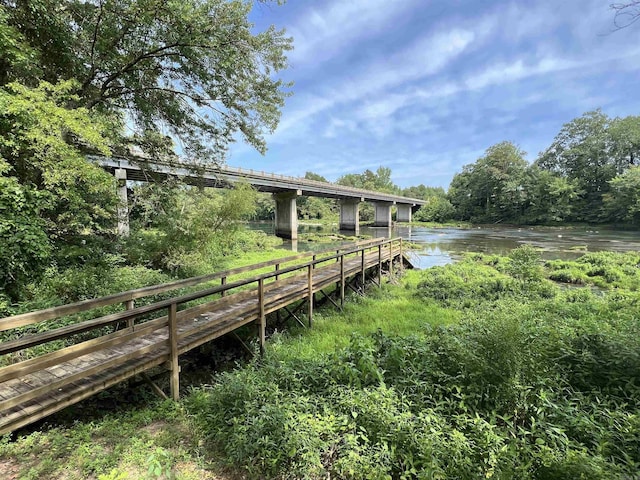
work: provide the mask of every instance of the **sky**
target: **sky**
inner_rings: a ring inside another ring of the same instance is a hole
[[[272,24],[292,35],[295,49],[289,53],[289,68],[279,76],[294,83],[292,96],[287,99],[277,131],[266,136],[268,152],[263,156],[241,141],[231,147],[227,165],[297,176],[313,171],[333,182],[342,175],[385,166],[392,170],[392,181],[402,187],[422,184],[447,188],[454,174],[483,155],[488,147],[504,140],[512,141],[525,151],[530,162],[553,141],[563,124],[597,107],[610,116],[640,115],[640,23],[615,31],[609,0],[552,0],[528,1],[455,0],[290,0],[282,6],[257,3],[250,17],[258,31]]]

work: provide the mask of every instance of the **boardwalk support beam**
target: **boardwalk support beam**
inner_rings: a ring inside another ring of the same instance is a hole
[[[266,330],[266,320],[264,298],[264,279],[260,278],[258,281],[258,290],[259,312],[259,318],[258,322],[259,330],[259,337],[260,351],[261,355],[265,353]]]
[[[310,327],[312,326],[313,310],[314,303],[313,280],[313,266],[312,264],[308,266],[308,300],[307,298],[308,306],[308,326]]]
[[[141,376],[142,376],[143,379],[152,389],[161,399],[167,399],[168,397],[152,379],[148,376],[146,372],[142,372]]]

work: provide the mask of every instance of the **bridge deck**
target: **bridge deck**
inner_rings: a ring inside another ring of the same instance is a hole
[[[202,295],[193,294],[168,300],[122,313],[120,317],[130,322],[127,327],[35,358],[0,368],[0,434],[6,433],[38,420],[137,374],[164,364],[201,345],[250,323],[266,326],[265,315],[303,299],[309,299],[309,281],[312,285],[311,292],[317,292],[344,279],[365,274],[385,262],[402,256],[402,246],[392,241],[374,243],[349,253],[337,254],[327,260],[316,260],[278,271],[279,266],[276,262],[276,272],[203,291]],[[229,294],[203,304],[187,307],[188,301],[206,297],[214,289],[214,293]],[[0,327],[5,330],[21,321],[17,316],[0,320]],[[176,311],[174,350],[171,341],[171,305]],[[142,320],[142,315],[152,312],[160,312],[168,307],[168,315]],[[4,344],[8,352],[11,342],[0,343],[0,352]],[[184,304],[186,308],[177,311],[178,304]],[[144,321],[135,324],[136,319]]]

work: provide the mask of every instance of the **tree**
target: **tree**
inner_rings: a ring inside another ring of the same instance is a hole
[[[273,27],[255,34],[247,17],[253,5],[252,0],[38,0],[0,0],[0,41],[9,34],[16,45],[0,60],[15,67],[9,76],[28,83],[43,79],[53,84],[70,79],[77,80],[74,91],[77,99],[68,106],[79,106],[124,118],[137,129],[136,140],[153,154],[157,154],[159,134],[168,134],[182,142],[183,154],[199,161],[222,160],[229,144],[237,133],[262,153],[266,149],[263,133],[275,130],[288,85],[272,76],[287,65],[285,52],[291,48],[291,40]],[[16,70],[28,57],[38,68]],[[29,46],[24,51],[19,48],[20,43]]]
[[[561,222],[571,218],[574,203],[579,194],[576,180],[571,180],[549,171],[541,169],[538,165],[531,165],[527,170],[524,181],[525,202],[523,212],[523,222],[533,224],[541,224]]]
[[[87,161],[66,139],[70,136],[79,139],[105,154],[109,153],[107,139],[111,124],[105,117],[84,108],[68,109],[66,105],[77,98],[69,93],[74,89],[74,82],[68,81],[55,86],[44,82],[34,89],[13,82],[0,90],[0,164],[0,181],[12,194],[20,214],[16,216],[9,210],[0,210],[0,222],[4,224],[3,233],[7,235],[18,235],[27,227],[31,233],[28,238],[34,239],[33,226],[41,229],[37,242],[45,244],[38,248],[37,262],[30,262],[31,277],[35,276],[47,267],[45,252],[53,250],[57,265],[64,265],[78,260],[85,261],[96,258],[91,249],[101,236],[113,232],[116,205],[115,186],[111,175]],[[47,242],[40,241],[45,233]]]
[[[548,149],[540,155],[536,163],[540,168],[557,173],[571,181],[575,180],[581,193],[575,208],[574,220],[583,221],[602,221],[604,213],[602,209],[603,197],[609,190],[609,182],[620,169],[620,165],[615,162],[611,154],[612,142],[609,130],[611,120],[599,110],[588,112],[564,125]]]
[[[308,171],[305,174],[304,178],[308,180],[312,180],[315,181],[328,183],[328,180],[323,176],[314,172]]]
[[[612,120],[609,129],[609,134],[611,138],[612,148],[611,154],[616,165],[618,173],[630,166],[640,164],[640,116],[630,116],[622,118],[616,118]]]
[[[0,241],[4,241],[0,269],[0,287],[21,281],[27,271],[32,279],[49,266],[59,267],[98,261],[114,249],[113,235],[117,201],[112,177],[87,161],[78,145],[107,155],[134,142],[152,156],[171,153],[174,139],[180,141],[182,153],[199,162],[222,161],[228,146],[238,134],[262,153],[265,149],[263,134],[274,129],[289,86],[274,76],[286,66],[286,53],[291,47],[291,40],[273,27],[258,33],[247,19],[253,0],[0,0],[0,184],[3,188],[0,211]],[[5,207],[13,201],[16,205],[15,212]],[[125,136],[125,126],[136,133]],[[19,288],[12,287],[13,301]]]
[[[417,186],[413,186],[406,188],[402,190],[401,195],[406,197],[426,200],[432,197],[446,198],[446,194],[445,190],[441,187],[437,187],[425,186],[423,183]]]
[[[301,196],[297,202],[297,210],[300,218],[309,219],[325,219],[337,213],[334,201],[324,198]],[[327,179],[321,175],[310,171],[306,171],[304,179],[328,183]]]
[[[636,224],[640,221],[640,166],[633,166],[622,174],[616,177],[610,181],[611,188],[610,193],[605,196],[605,206],[614,221],[621,221]]]
[[[431,196],[426,199],[428,203],[420,207],[413,217],[414,220],[428,222],[444,222],[452,219],[455,215],[455,209],[446,197],[439,196]]]
[[[524,198],[523,181],[528,164],[524,158],[525,153],[511,142],[502,142],[487,149],[485,156],[477,160],[474,164],[466,165],[461,173],[455,175],[449,188],[448,197],[461,219],[471,219],[477,221],[491,222],[500,221],[518,221],[522,214],[522,209]]]

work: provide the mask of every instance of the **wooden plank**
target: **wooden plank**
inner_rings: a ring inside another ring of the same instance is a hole
[[[107,381],[103,381],[98,383],[90,383],[75,391],[73,397],[68,397],[62,396],[55,399],[48,399],[47,404],[39,407],[31,407],[26,415],[18,415],[14,414],[11,418],[0,418],[0,436],[41,419],[93,395],[136,374],[154,367],[161,363],[154,360],[142,363],[136,367],[109,377]]]
[[[0,368],[0,383],[8,380],[14,378],[61,363],[67,360],[81,356],[116,344],[125,342],[129,340],[163,327],[165,325],[148,322],[141,327],[131,332],[127,329],[90,340],[49,353],[33,359],[28,360],[15,364]]]
[[[374,246],[350,251],[330,257],[340,263],[340,269],[335,262],[330,267],[323,264],[327,259],[316,259],[301,265],[296,265],[282,269],[278,266],[276,271],[229,284],[231,289],[258,281],[258,288],[225,297],[229,301],[222,304],[214,301],[177,312],[177,305],[213,294],[215,287],[154,304],[150,307],[154,312],[168,302],[175,304],[174,310],[175,336],[177,340],[179,329],[182,340],[177,355],[183,352],[252,321],[264,319],[269,309],[292,303],[306,295],[311,320],[313,312],[313,294],[327,285],[340,281],[342,302],[343,289],[348,285],[346,276],[359,271],[364,276],[367,270],[381,261],[381,243],[389,243],[389,253],[383,257],[393,258],[394,252],[390,241],[381,242],[376,241]],[[122,364],[126,367],[127,362],[140,354],[139,349],[126,353],[129,347],[117,342],[110,346],[115,353],[113,358],[104,362],[109,368],[114,368]],[[57,376],[61,373],[75,376],[55,381],[56,386],[92,372],[102,371],[106,367],[102,364],[89,367],[83,372],[67,373],[70,371],[61,369],[59,364],[54,364],[50,368]],[[282,274],[294,272],[307,267],[307,282],[301,275],[279,279]],[[131,375],[131,371],[113,373],[109,378],[112,385],[115,378],[123,379]],[[73,392],[63,401],[75,403],[83,393]],[[83,359],[86,364],[94,362],[98,356],[107,352],[97,352]],[[192,328],[191,320],[200,320],[196,317],[201,311],[204,318],[202,324]],[[258,308],[251,306],[251,299],[258,293]],[[128,341],[151,341],[135,336]],[[38,415],[51,408],[40,408]],[[378,252],[368,252],[373,248],[377,248]],[[152,350],[156,347],[147,345],[148,350]],[[30,414],[29,421],[34,421],[34,416]],[[270,284],[264,284],[270,279],[274,279]],[[13,429],[18,424],[12,420]],[[76,363],[81,359],[72,358]],[[172,368],[176,373],[179,368]],[[103,388],[108,383],[104,381]],[[139,315],[141,310],[136,309]]]
[[[87,369],[79,371],[66,377],[60,379],[32,389],[8,400],[0,402],[0,411],[5,410],[34,399],[49,392],[54,391],[68,384],[101,372],[152,351],[158,351],[158,345],[165,342],[156,343],[131,352],[127,354],[121,355]]]

